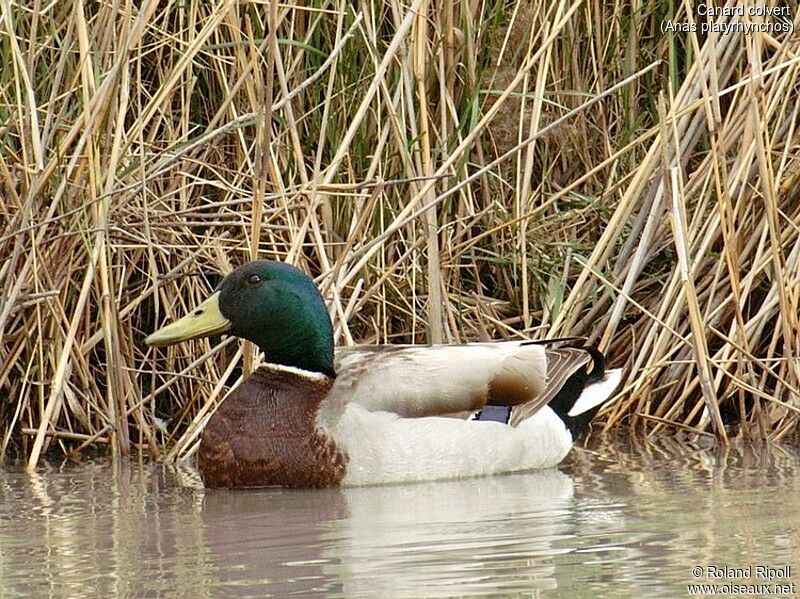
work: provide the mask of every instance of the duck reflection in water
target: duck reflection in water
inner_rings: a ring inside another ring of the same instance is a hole
[[[428,597],[555,588],[553,541],[567,534],[574,485],[570,477],[554,469],[501,477],[312,491],[271,489],[246,492],[206,491],[202,511],[210,554],[215,556],[217,569],[244,594],[284,596],[296,593],[331,593],[345,596]]]

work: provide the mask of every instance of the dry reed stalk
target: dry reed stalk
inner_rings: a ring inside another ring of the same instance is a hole
[[[709,363],[707,347],[707,341],[698,302],[692,270],[689,264],[685,207],[681,202],[680,186],[677,167],[670,167],[670,185],[672,201],[672,210],[670,216],[670,222],[678,256],[679,269],[689,314],[694,350],[698,367],[698,376],[707,411],[711,416],[717,434],[723,441],[727,441],[727,436],[719,411],[718,399],[711,381],[711,369]]]
[[[171,460],[192,455],[206,418],[259,356],[208,340],[160,351],[142,347],[143,335],[192,308],[229,268],[253,257],[287,259],[314,275],[327,298],[339,343],[416,342],[579,335],[596,340],[627,373],[619,399],[605,414],[605,427],[735,437],[789,438],[797,426],[800,409],[800,138],[800,39],[790,32],[654,35],[662,20],[695,20],[694,4],[686,0],[666,15],[645,4],[472,2],[233,2],[51,3],[33,12],[24,3],[0,0],[0,131],[0,427],[3,455],[22,455],[33,469],[46,452],[75,454],[99,444],[115,455],[131,452]],[[659,114],[658,92],[671,99]],[[678,185],[669,186],[669,172],[680,173]]]

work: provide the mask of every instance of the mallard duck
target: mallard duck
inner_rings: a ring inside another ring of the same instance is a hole
[[[281,262],[260,260],[245,264],[227,275],[210,297],[184,317],[154,332],[144,340],[148,345],[161,346],[224,332],[249,340],[262,350],[267,361],[227,395],[204,429],[197,457],[198,469],[206,487],[255,487],[275,485],[298,487],[392,483],[477,476],[553,467],[567,455],[575,438],[583,432],[592,416],[611,396],[622,378],[619,370],[606,371],[604,357],[597,349],[532,341],[512,341],[435,346],[366,346],[334,350],[332,325],[323,299],[312,279],[293,266]]]

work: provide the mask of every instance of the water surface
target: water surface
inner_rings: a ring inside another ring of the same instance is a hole
[[[798,451],[787,447],[702,448],[668,439],[655,445],[603,444],[576,450],[559,470],[436,483],[330,490],[203,491],[193,470],[152,464],[114,463],[52,465],[31,476],[10,468],[0,471],[0,597],[247,597],[251,596],[416,597],[484,596],[555,597],[685,597],[692,583],[800,584],[800,495]],[[756,577],[755,566],[794,566],[794,571],[771,581]],[[742,571],[720,579],[707,578],[708,566],[751,567],[750,577]],[[691,569],[703,568],[699,578]]]

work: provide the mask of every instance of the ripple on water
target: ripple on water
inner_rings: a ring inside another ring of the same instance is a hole
[[[797,451],[786,447],[705,449],[668,440],[653,444],[615,443],[575,451],[563,469],[468,480],[364,488],[304,491],[273,489],[243,492],[202,492],[192,471],[161,466],[99,463],[49,468],[31,476],[12,470],[0,471],[0,597],[153,596],[285,596],[300,594],[357,597],[513,596],[560,597],[670,597],[685,595],[693,565],[800,564],[800,492]]]

